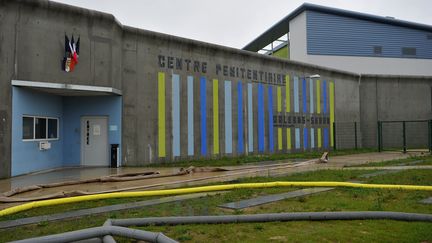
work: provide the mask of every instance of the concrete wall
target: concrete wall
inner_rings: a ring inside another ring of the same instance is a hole
[[[377,145],[377,121],[391,121],[414,120],[428,120],[432,118],[431,90],[432,84],[432,77],[413,77],[363,75],[360,81],[361,119],[361,127],[363,138],[363,145],[368,147]],[[384,133],[388,134],[393,133],[394,137],[387,137],[384,139],[386,143],[394,140],[400,147],[401,129],[401,124],[395,124],[391,125],[385,125],[386,129]],[[388,146],[396,146],[396,144],[389,143]],[[416,134],[415,129],[412,129],[412,134]],[[420,126],[420,130],[426,130]],[[425,140],[421,137],[420,140]]]
[[[282,59],[148,31],[123,26],[111,15],[46,1],[1,1],[0,26],[2,30],[0,41],[1,54],[0,77],[0,120],[4,125],[0,131],[0,162],[2,177],[10,176],[11,79],[114,87],[123,91],[122,118],[122,165],[140,165],[153,162],[170,162],[187,159],[207,157],[236,156],[259,152],[261,143],[263,153],[286,153],[325,149],[324,145],[331,146],[331,128],[328,123],[334,113],[334,122],[349,122],[353,121],[376,122],[377,116],[370,115],[373,99],[363,100],[372,95],[363,88],[374,84],[365,80],[359,90],[359,76],[355,74]],[[61,61],[64,55],[64,33],[81,37],[79,62],[73,73],[67,73],[61,70]],[[426,105],[422,99],[416,99],[413,104],[418,106],[424,116],[430,115],[430,102]],[[319,91],[315,78],[311,83],[308,77],[314,74],[321,74]],[[387,117],[396,116],[401,112],[390,108]],[[289,122],[279,124],[279,117],[291,117]],[[295,98],[297,97],[299,112],[294,112]],[[411,78],[400,77],[401,82],[411,82]],[[313,125],[315,118],[325,122]],[[431,79],[426,77],[423,82],[427,86]],[[295,91],[294,79],[300,83]],[[292,122],[293,117],[299,118],[301,122]],[[394,91],[408,87],[397,86]],[[334,95],[330,98],[332,92],[330,87],[334,87]],[[388,85],[392,86],[395,81],[388,81]],[[360,136],[371,133],[362,131]],[[261,86],[264,94],[258,94]],[[322,133],[318,143],[318,131]],[[295,148],[296,139],[300,147]],[[297,129],[299,136],[294,136]]]
[[[432,59],[408,58],[373,57],[348,56],[326,55],[310,55],[305,52],[296,56],[291,56],[292,60],[301,61],[330,68],[334,68],[351,72],[372,74],[387,75],[419,75],[432,76]],[[298,46],[291,46],[292,49],[296,49]]]
[[[307,35],[306,22],[306,18],[307,10],[298,15],[297,17],[290,21],[289,26],[290,37],[289,42],[289,59],[302,62],[307,62]]]

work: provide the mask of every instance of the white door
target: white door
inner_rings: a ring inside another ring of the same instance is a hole
[[[94,116],[90,117],[81,117],[81,164],[84,166],[109,166],[108,133],[108,121],[107,117],[99,116]]]

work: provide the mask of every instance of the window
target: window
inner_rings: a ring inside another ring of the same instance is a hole
[[[402,47],[402,55],[415,56],[416,54],[416,48],[408,47]]]
[[[373,52],[375,55],[379,55],[382,54],[382,46],[374,46],[373,48]]]
[[[34,137],[34,118],[32,117],[23,117],[23,139],[33,139]]]
[[[54,140],[58,139],[58,128],[59,124],[58,122],[58,118],[43,117],[29,116],[23,116],[23,140],[29,141],[40,140]]]

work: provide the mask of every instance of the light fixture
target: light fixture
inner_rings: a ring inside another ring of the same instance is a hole
[[[315,79],[313,78],[318,78],[322,77],[318,74],[314,74],[306,77],[304,78],[308,78]]]

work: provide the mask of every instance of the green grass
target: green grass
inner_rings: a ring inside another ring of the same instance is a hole
[[[356,165],[348,166],[346,167],[362,167],[367,166],[374,167],[391,166],[406,165],[410,165],[409,162],[413,162],[422,161],[420,162],[412,165],[420,165],[418,166],[425,165],[432,165],[432,155],[427,155],[425,156],[414,156],[409,158],[403,159],[386,161],[378,162],[373,162],[365,164]]]
[[[101,226],[107,218],[120,218],[160,216],[246,214],[288,212],[321,211],[352,211],[356,210],[393,211],[425,213],[432,214],[432,206],[418,203],[419,200],[432,196],[432,192],[392,190],[341,188],[331,191],[299,198],[288,199],[243,210],[234,211],[218,208],[217,205],[263,195],[285,192],[299,188],[267,188],[265,189],[239,189],[223,194],[213,196],[151,206],[145,208],[121,211],[69,220],[54,222],[42,222],[38,224],[19,227],[0,231],[0,242],[20,239],[74,230],[90,227]],[[150,226],[141,229],[163,232],[167,235],[183,242],[201,242],[205,241],[218,242],[282,242],[287,241],[301,242],[322,241],[363,242],[375,241],[386,242],[432,242],[432,223],[404,222],[383,220],[375,221],[337,221],[315,222],[283,222],[244,224],[166,226],[160,227]],[[395,184],[432,185],[432,170],[408,170],[393,174],[376,176],[368,179],[360,178],[359,175],[373,172],[374,170],[361,171],[357,170],[344,171],[340,170],[324,170],[296,174],[280,177],[262,177],[239,179],[238,182],[258,182],[282,180],[291,181],[332,181],[363,180],[368,183]],[[81,208],[82,204],[69,204],[35,209],[13,216],[17,218],[65,211]],[[102,200],[84,203],[85,207],[101,206],[116,203],[128,202],[132,200],[146,200],[150,198],[135,198],[131,199]],[[128,239],[118,238],[121,243]]]
[[[193,166],[197,167],[212,166],[231,166],[242,165],[259,162],[266,161],[291,160],[299,160],[319,158],[321,157],[323,152],[319,152],[315,151],[316,152],[294,153],[268,154],[256,155],[243,156],[237,157],[224,157],[207,159],[191,160],[187,160],[174,162],[156,163],[148,164],[147,167],[186,167]],[[377,150],[373,148],[363,148],[361,149],[348,149],[332,151],[330,152],[330,156],[339,156],[344,155],[364,153],[377,152]]]

